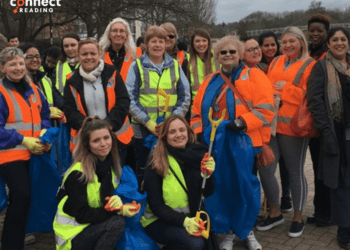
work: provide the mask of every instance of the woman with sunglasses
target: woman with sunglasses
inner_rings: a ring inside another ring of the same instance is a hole
[[[114,66],[106,64],[101,58],[102,52],[101,48],[96,40],[89,38],[79,42],[78,47],[78,56],[80,63],[79,68],[67,79],[67,83],[64,90],[64,102],[63,111],[65,112],[68,122],[71,126],[71,141],[70,150],[73,151],[77,143],[78,132],[81,127],[86,116],[97,115],[102,119],[108,120],[112,124],[112,129],[117,137],[118,141],[122,141],[127,137],[132,137],[132,129],[130,124],[126,123],[130,103],[130,99],[123,81],[119,73]]]
[[[77,148],[73,155],[74,161],[72,165],[65,174],[61,186],[57,195],[59,202],[57,212],[53,224],[53,228],[55,233],[56,245],[56,250],[74,250],[99,249],[110,250],[114,249],[125,228],[125,220],[123,216],[133,217],[136,213],[130,213],[118,195],[113,195],[114,191],[119,186],[122,169],[119,160],[117,145],[117,141],[111,125],[105,120],[100,119],[97,115],[85,119],[80,130]],[[116,211],[120,206],[121,210]]]
[[[166,52],[173,58],[179,62],[180,66],[182,66],[185,59],[186,53],[185,51],[179,49],[176,44],[177,42],[178,36],[176,28],[172,23],[168,22],[161,25],[159,26],[161,27],[165,30],[167,35],[166,44]]]
[[[275,177],[275,173],[280,154],[284,158],[290,179],[291,190],[293,201],[294,214],[291,225],[288,232],[288,237],[299,237],[303,232],[305,225],[302,218],[302,212],[306,204],[307,196],[307,182],[304,173],[304,166],[309,138],[302,137],[298,137],[291,129],[290,123],[295,113],[298,109],[306,91],[308,78],[315,63],[313,59],[309,57],[307,42],[303,33],[299,28],[291,26],[287,28],[283,33],[281,37],[283,55],[275,58],[269,66],[268,75],[274,89],[274,94],[280,96],[281,104],[279,107],[277,115],[276,136],[272,136],[270,145],[275,155],[275,162],[260,172],[261,179],[270,209],[270,215],[264,221],[257,225],[257,230],[264,231],[268,230],[284,222],[284,218],[279,207],[279,189],[277,181]]]
[[[190,109],[186,116],[189,121],[190,115],[190,110],[192,110],[192,104],[194,100],[199,88],[203,81],[206,76],[220,69],[220,65],[217,60],[214,59],[213,53],[211,49],[211,41],[209,33],[205,29],[199,28],[194,31],[191,37],[190,53],[188,53],[182,67],[190,83],[191,93],[191,104]]]
[[[136,174],[140,183],[143,179],[146,162],[150,150],[143,146],[143,140],[148,134],[152,133],[157,135],[159,132],[159,126],[157,126],[157,117],[165,118],[173,114],[184,116],[188,110],[190,102],[190,97],[189,84],[178,62],[171,57],[165,52],[167,36],[165,30],[158,26],[152,26],[147,29],[145,37],[146,52],[131,65],[126,82],[128,92],[131,99],[130,111],[132,119],[132,125],[135,135],[134,146],[136,157]],[[162,95],[158,95],[159,91],[163,91],[170,97],[168,101]],[[164,107],[166,101],[169,106],[165,114]]]
[[[239,158],[245,158],[250,163],[244,169],[231,162],[220,162],[226,154],[234,156],[234,148],[228,147],[216,152],[216,143],[213,149],[216,155],[218,169],[214,173],[214,178],[220,183],[220,178],[234,178],[238,176],[238,180],[222,182],[227,184],[215,189],[214,194],[207,199],[205,204],[207,209],[213,208],[214,204],[222,204],[229,207],[231,212],[216,209],[217,213],[223,213],[211,217],[211,222],[216,233],[225,233],[221,243],[221,249],[231,250],[233,245],[237,239],[236,233],[240,238],[246,239],[249,250],[261,249],[261,245],[257,241],[252,230],[260,209],[260,184],[254,169],[254,156],[261,152],[261,148],[264,142],[268,142],[270,138],[270,130],[264,127],[268,126],[273,117],[273,100],[271,83],[261,70],[245,66],[242,61],[243,53],[243,45],[236,36],[228,36],[221,39],[214,47],[214,55],[222,66],[221,72],[214,73],[205,79],[200,88],[194,101],[192,113],[191,125],[196,134],[200,134],[211,128],[208,119],[209,107],[213,110],[212,118],[220,118],[224,109],[227,110],[224,117],[225,128],[222,137],[232,140],[239,138],[247,138],[252,149],[244,155],[239,155]],[[230,201],[234,201],[242,206],[233,208]],[[226,216],[227,222],[223,224],[222,216]],[[244,106],[244,100],[249,107]],[[237,90],[232,90],[234,85]],[[232,218],[241,218],[236,220]],[[246,189],[242,187],[250,187]]]
[[[26,67],[25,58],[22,50],[12,47],[7,47],[0,54],[0,70],[4,77],[0,82],[0,174],[9,189],[9,202],[4,223],[1,246],[3,250],[22,250],[24,245],[27,216],[28,216],[31,199],[29,176],[29,161],[32,154],[39,155],[48,150],[48,145],[42,145],[39,136],[42,136],[50,126],[49,118],[50,114],[49,106],[43,94],[38,88],[30,79],[26,77]]]

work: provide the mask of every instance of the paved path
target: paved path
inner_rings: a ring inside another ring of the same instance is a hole
[[[303,234],[297,238],[290,238],[287,236],[287,232],[291,223],[292,217],[292,212],[285,214],[285,223],[271,230],[263,232],[255,231],[256,237],[262,246],[264,250],[273,250],[277,249],[286,250],[290,249],[299,250],[337,250],[342,249],[337,245],[336,238],[337,229],[335,226],[323,228],[319,228],[312,224],[307,224]],[[305,168],[305,172],[308,183],[309,189],[307,203],[304,213],[304,221],[306,221],[306,217],[314,211],[313,201],[314,191],[314,179],[310,155],[308,154]],[[54,233],[36,233],[36,243],[27,246],[28,249],[39,250],[55,250]],[[233,248],[232,250],[247,249],[242,242],[238,242]],[[4,212],[0,214],[0,235],[2,232],[2,226],[4,218]],[[279,172],[275,174],[279,177]]]

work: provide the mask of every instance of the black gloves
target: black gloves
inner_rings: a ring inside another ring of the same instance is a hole
[[[227,124],[226,129],[232,130],[237,132],[241,130],[242,130],[242,131],[246,129],[246,125],[244,121],[242,120],[244,119],[238,118],[234,120],[233,120],[229,123]]]

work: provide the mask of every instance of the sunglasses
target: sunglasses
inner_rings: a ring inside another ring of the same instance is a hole
[[[223,55],[227,55],[225,54],[230,53],[232,55],[236,54],[237,51],[235,50],[230,50],[228,51],[224,50],[219,52],[221,53],[219,54]]]
[[[177,36],[173,35],[168,35],[166,36],[170,39],[173,39]]]

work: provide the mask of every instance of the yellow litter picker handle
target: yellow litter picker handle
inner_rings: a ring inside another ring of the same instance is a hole
[[[202,231],[201,236],[202,236],[206,239],[210,238],[209,237],[210,227],[210,219],[208,214],[204,211],[197,211],[195,219],[195,220],[198,224],[200,220],[200,215],[203,214],[205,214],[207,220],[205,221],[207,224],[206,229]]]
[[[171,95],[166,93],[163,89],[159,88],[157,92],[157,101],[159,100],[159,96],[163,96],[165,98],[164,103],[164,110],[160,110],[159,105],[160,107],[159,102],[157,103],[158,107],[161,112],[166,113],[168,110],[170,103],[170,99]]]
[[[210,145],[208,154],[210,157],[211,153],[213,144],[214,141],[217,128],[219,125],[224,119],[226,111],[226,109],[223,109],[221,116],[219,120],[215,121],[212,118],[212,107],[210,107],[209,112],[209,113],[208,117],[210,122],[212,126],[212,128],[210,138]]]

